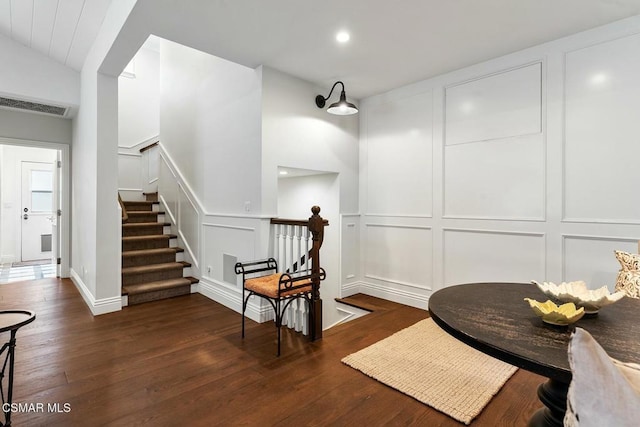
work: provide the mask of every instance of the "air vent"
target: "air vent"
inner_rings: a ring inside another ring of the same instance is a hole
[[[24,110],[38,113],[63,117],[66,115],[68,108],[64,107],[49,105],[4,97],[0,97],[0,107],[17,110]]]

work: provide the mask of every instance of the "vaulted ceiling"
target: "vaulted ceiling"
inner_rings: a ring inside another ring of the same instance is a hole
[[[85,58],[100,28],[108,7],[112,0],[0,0],[0,33],[57,61],[77,71],[81,69]]]
[[[539,44],[631,16],[640,14],[640,0],[313,0],[138,0],[136,7],[141,12],[131,25],[143,26],[155,34],[251,67],[263,64],[328,88],[337,78],[346,82],[350,97],[361,98]],[[0,0],[0,33],[5,35],[74,69],[79,70],[103,20],[109,4],[119,0]],[[343,45],[336,42],[335,35],[340,29],[351,32],[351,40]]]

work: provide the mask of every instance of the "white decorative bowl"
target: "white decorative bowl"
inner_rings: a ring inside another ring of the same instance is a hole
[[[559,286],[551,282],[544,282],[541,284],[535,281],[531,281],[546,295],[556,299],[561,302],[571,302],[579,307],[583,307],[587,314],[594,314],[598,313],[599,309],[607,305],[609,305],[619,300],[625,296],[624,292],[619,291],[611,294],[606,286],[593,290],[588,289],[584,281],[562,282]]]

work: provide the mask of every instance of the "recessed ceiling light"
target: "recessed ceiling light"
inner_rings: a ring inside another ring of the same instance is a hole
[[[601,85],[605,83],[609,80],[609,76],[605,73],[598,73],[591,76],[590,81],[591,84],[597,86],[597,85]]]
[[[280,170],[279,173],[281,175],[288,175],[288,171],[284,170]]]
[[[350,35],[348,32],[344,31],[341,31],[336,34],[336,40],[341,43],[345,43],[349,41],[350,39]]]

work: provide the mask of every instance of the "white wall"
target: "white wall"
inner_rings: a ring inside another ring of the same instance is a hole
[[[276,213],[278,166],[338,173],[340,177],[340,213],[358,213],[358,116],[334,116],[316,106],[314,100],[316,95],[328,93],[328,89],[319,88],[307,82],[267,67],[263,67],[263,102],[262,125],[263,144],[262,175],[262,197],[265,214]]]
[[[155,147],[140,153],[141,149],[159,140],[160,126],[160,56],[159,49],[148,48],[146,43],[137,53],[130,63],[132,69],[135,74],[131,77],[119,76],[118,81],[118,190],[124,200],[144,200],[144,192],[157,192],[159,149]]]
[[[314,100],[317,94],[327,95],[329,89],[319,88],[307,82],[263,66],[263,108],[262,123],[263,145],[262,196],[265,215],[275,211],[280,216],[297,213],[297,219],[307,219],[311,214],[312,200],[319,198],[322,217],[330,220],[330,224],[325,230],[325,239],[321,253],[322,266],[326,269],[327,278],[321,285],[324,328],[337,323],[348,313],[338,312],[334,298],[343,296],[342,285],[354,279],[350,276],[360,262],[358,256],[341,258],[341,248],[353,247],[358,236],[352,233],[343,233],[342,216],[358,213],[358,116],[334,116],[316,106]],[[319,171],[332,173],[315,177],[278,179],[279,166]],[[340,259],[352,263],[343,267],[348,273],[343,277]],[[290,210],[294,198],[299,201],[297,210]]]
[[[329,266],[325,300],[325,325],[339,318],[333,307],[333,297],[340,296],[339,262],[341,230],[339,213],[344,209],[357,212],[358,118],[338,118],[316,108],[313,100],[319,89],[308,83],[273,70],[251,70],[169,42],[161,44],[161,156],[159,178],[159,190],[164,209],[176,232],[196,275],[201,274],[198,292],[239,311],[241,284],[225,265],[225,257],[244,261],[266,257],[271,247],[269,217],[279,215],[278,166],[330,171],[331,185],[323,190],[331,192],[333,199],[322,199],[322,215],[330,219],[331,225],[327,231],[323,258]],[[269,319],[271,309],[257,299],[250,302],[248,315],[257,320]],[[311,215],[310,204],[290,213],[305,219]]]
[[[2,95],[35,102],[49,103],[55,105],[71,107],[73,115],[79,104],[80,98],[80,84],[79,73],[55,61],[4,36],[0,35],[0,93]]]
[[[201,203],[207,213],[260,213],[261,144],[261,71],[251,69],[169,41],[162,40],[160,50],[160,88],[161,92],[160,111],[160,130],[163,146]],[[249,211],[245,211],[245,201],[250,203]]]
[[[42,141],[67,144],[70,144],[72,139],[72,120],[66,119],[40,114],[0,109],[0,137],[36,141]]]
[[[484,281],[585,280],[591,288],[607,285],[613,290],[618,266],[612,252],[614,248],[635,252],[640,234],[640,204],[632,188],[640,181],[640,147],[637,143],[640,125],[634,112],[640,110],[640,88],[636,77],[640,71],[640,17],[636,17],[397,89],[361,102],[361,222],[363,269],[361,282],[349,287],[350,293],[359,291],[426,308],[432,292],[453,284]]]
[[[160,127],[159,123],[160,117],[160,80],[159,70],[160,52],[143,47],[138,52],[131,61],[135,64],[135,77],[131,78],[122,76],[118,77],[118,146],[124,148],[131,148],[150,139],[158,136]]]
[[[87,57],[81,73],[80,108],[73,121],[72,192],[72,216],[74,220],[72,231],[72,253],[71,276],[93,314],[100,314],[121,309],[120,262],[121,243],[120,239],[121,225],[117,200],[117,144],[118,133],[117,114],[117,75],[100,74],[99,70],[135,4],[134,0],[126,1],[122,0],[111,4],[99,33]],[[128,37],[128,47],[135,52],[148,36],[143,33]],[[122,60],[120,71],[126,64],[126,60]],[[126,56],[127,51],[121,50],[119,54]],[[128,59],[134,55],[132,51]]]
[[[0,145],[0,195],[0,262],[16,262],[21,260],[22,190],[22,161],[52,163],[57,159],[57,150],[43,149],[13,145]]]

